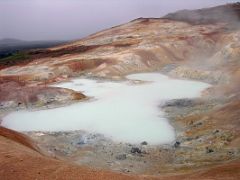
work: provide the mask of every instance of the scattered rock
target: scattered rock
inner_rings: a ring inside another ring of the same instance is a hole
[[[140,144],[143,145],[147,145],[149,144],[145,141],[144,141]]]
[[[203,125],[203,122],[199,122],[197,123],[192,126],[194,128],[195,128]]]
[[[179,147],[181,143],[178,141],[177,140],[174,144],[174,147],[177,148]]]
[[[233,138],[233,134],[230,132],[226,132],[224,133],[220,136],[221,140],[228,142],[231,142]]]
[[[214,150],[208,147],[206,147],[206,153],[213,153],[214,151]]]
[[[125,168],[120,170],[125,173],[129,173],[131,171],[129,169]]]
[[[131,152],[131,153],[136,154],[136,153],[141,154],[142,152],[140,148],[136,147],[132,147]]]
[[[214,133],[215,134],[219,133],[219,130],[215,130]]]
[[[117,160],[124,160],[128,157],[127,156],[126,154],[120,154],[115,157]]]
[[[164,107],[187,107],[195,105],[194,100],[186,99],[173,99],[175,100],[171,100],[165,103]]]
[[[87,143],[85,139],[81,139],[77,144],[79,145],[83,145]]]

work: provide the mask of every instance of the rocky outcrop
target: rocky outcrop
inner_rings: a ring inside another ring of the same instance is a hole
[[[72,103],[72,101],[78,101],[83,99],[87,97],[79,92],[72,91],[72,90],[53,87],[49,87],[45,85],[37,86],[27,86],[23,84],[20,82],[2,82],[0,86],[0,112],[4,112],[12,110],[20,109],[25,108],[49,108],[62,105],[65,104]]]

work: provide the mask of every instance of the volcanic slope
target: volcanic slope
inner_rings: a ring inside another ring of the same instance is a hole
[[[26,52],[26,59],[22,59],[20,64],[9,58],[11,65],[5,62],[0,65],[1,92],[0,97],[1,104],[0,114],[3,115],[17,109],[55,107],[85,99],[83,94],[66,89],[46,87],[49,83],[65,81],[72,77],[77,77],[81,76],[117,80],[122,79],[125,75],[138,72],[150,72],[157,71],[172,77],[202,81],[210,83],[212,87],[206,90],[201,98],[192,100],[174,100],[166,103],[164,108],[171,124],[175,127],[177,135],[177,146],[173,147],[170,160],[166,162],[158,162],[145,174],[152,174],[161,169],[160,176],[155,177],[162,179],[182,179],[186,178],[205,179],[239,179],[240,135],[240,39],[240,28],[239,24],[240,4],[236,3],[212,8],[190,11],[181,11],[168,15],[163,18],[140,18],[127,23],[92,35],[80,40],[60,46],[42,50],[34,50]],[[68,178],[77,179],[81,177],[85,179],[124,179],[155,178],[151,176],[141,175],[137,176],[123,174],[107,171],[93,170],[89,168],[75,165],[46,156],[28,137],[1,127],[0,132],[0,176],[4,179],[15,179],[20,176],[24,179],[64,179]],[[29,95],[26,99],[24,93]]]

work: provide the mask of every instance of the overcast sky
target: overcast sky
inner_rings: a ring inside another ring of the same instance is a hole
[[[238,1],[230,0],[0,0],[0,38],[16,38],[26,40],[68,40],[77,39],[104,29],[130,21],[139,17],[160,17],[170,12],[182,9],[193,9],[213,6]]]

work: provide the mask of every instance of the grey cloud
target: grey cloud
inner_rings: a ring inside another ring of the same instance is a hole
[[[138,17],[160,17],[170,12],[182,9],[192,9],[212,6],[238,1],[228,0],[203,0],[199,1],[193,0],[116,0],[0,0],[0,38],[6,38],[6,37],[23,39],[28,40],[51,40],[56,39],[60,40],[71,39],[77,39],[98,31],[104,29],[127,22]]]

